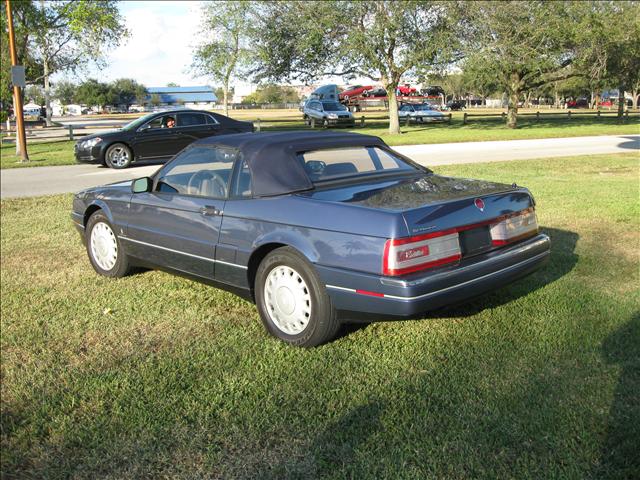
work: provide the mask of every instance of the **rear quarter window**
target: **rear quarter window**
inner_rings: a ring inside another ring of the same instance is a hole
[[[306,152],[298,156],[312,182],[319,182],[327,180],[363,175],[378,172],[416,170],[414,166],[406,162],[400,158],[378,147],[351,147],[347,148],[319,150]]]

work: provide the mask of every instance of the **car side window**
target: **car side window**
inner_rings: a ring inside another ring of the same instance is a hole
[[[173,128],[168,125],[172,119],[175,123],[175,115],[163,115],[156,117],[150,121],[145,124],[140,130],[148,129],[152,129]]]
[[[209,125],[215,125],[219,123],[215,118],[210,115],[205,115],[204,114],[206,122]]]
[[[198,113],[187,113],[179,113],[177,116],[177,127],[188,127],[193,126],[206,125],[207,122],[204,114]]]
[[[198,196],[221,199],[227,197],[229,182],[234,163],[238,155],[236,151],[228,149],[199,146],[189,148],[183,151],[172,161],[163,168],[158,177],[155,190],[159,192]]]
[[[238,173],[232,193],[233,197],[240,198],[248,198],[252,196],[252,178],[250,170],[246,161],[243,160]]]

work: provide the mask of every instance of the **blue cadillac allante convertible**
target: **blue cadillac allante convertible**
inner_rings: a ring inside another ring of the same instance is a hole
[[[536,270],[549,258],[550,241],[546,235],[539,233],[533,197],[525,187],[483,181],[439,176],[389,148],[380,138],[365,135],[327,132],[282,132],[237,134],[205,138],[188,146],[150,177],[84,190],[74,197],[72,217],[86,247],[91,264],[98,273],[110,277],[124,276],[135,266],[161,269],[229,290],[255,302],[267,330],[280,339],[299,346],[315,346],[333,338],[342,322],[410,317],[496,289]]]

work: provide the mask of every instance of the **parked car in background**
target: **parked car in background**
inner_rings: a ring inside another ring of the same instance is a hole
[[[388,95],[386,90],[382,87],[377,87],[368,92],[368,96],[371,97],[385,97]]]
[[[445,110],[458,111],[462,110],[466,108],[464,100],[451,100],[446,103]]]
[[[566,108],[589,108],[589,100],[586,98],[581,98],[574,100],[570,100],[566,102]]]
[[[370,321],[411,317],[497,289],[537,270],[550,256],[550,240],[539,232],[533,197],[526,188],[493,182],[440,176],[392,150],[378,137],[346,133],[305,131],[229,135],[198,140],[151,176],[82,191],[74,196],[72,217],[96,272],[107,277],[123,277],[135,266],[159,268],[237,293],[256,304],[265,328],[273,335],[293,345],[311,347],[333,339],[342,321]]]
[[[401,105],[398,114],[400,119],[405,119],[409,117],[414,121],[419,123],[436,122],[441,122],[449,119],[448,117],[431,105],[427,103],[417,104],[407,104],[409,103]]]
[[[426,96],[436,96],[445,95],[444,89],[440,86],[429,86],[421,91],[422,94]]]
[[[224,134],[253,132],[253,123],[238,121],[217,113],[183,109],[176,111],[168,111],[148,114],[133,121],[116,131],[85,136],[75,144],[75,160],[84,163],[99,163],[115,169],[127,168],[136,160],[167,160],[194,141],[201,138]]]
[[[325,127],[334,126],[352,126],[356,123],[353,114],[347,110],[345,106],[336,101],[328,100],[319,100],[311,99],[305,103],[303,111],[303,118],[306,124],[310,126],[312,122],[316,125]]]
[[[343,91],[339,93],[339,100],[345,102],[352,98],[360,96],[367,96],[369,91],[374,89],[372,85],[364,86],[358,85],[350,87]]]
[[[410,84],[403,84],[405,85],[400,85],[397,90],[398,90],[398,94],[402,96],[406,96],[417,95],[418,93],[417,89],[413,87],[410,86]]]

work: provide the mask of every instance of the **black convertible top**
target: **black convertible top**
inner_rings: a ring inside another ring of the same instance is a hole
[[[324,149],[342,148],[356,146],[381,146],[386,148],[386,144],[378,137],[346,132],[328,132],[289,131],[285,132],[245,133],[207,137],[198,141],[192,145],[212,145],[235,149],[241,152],[252,174],[252,188],[254,196],[265,196],[280,195],[313,188],[313,185],[297,156],[301,152]]]

